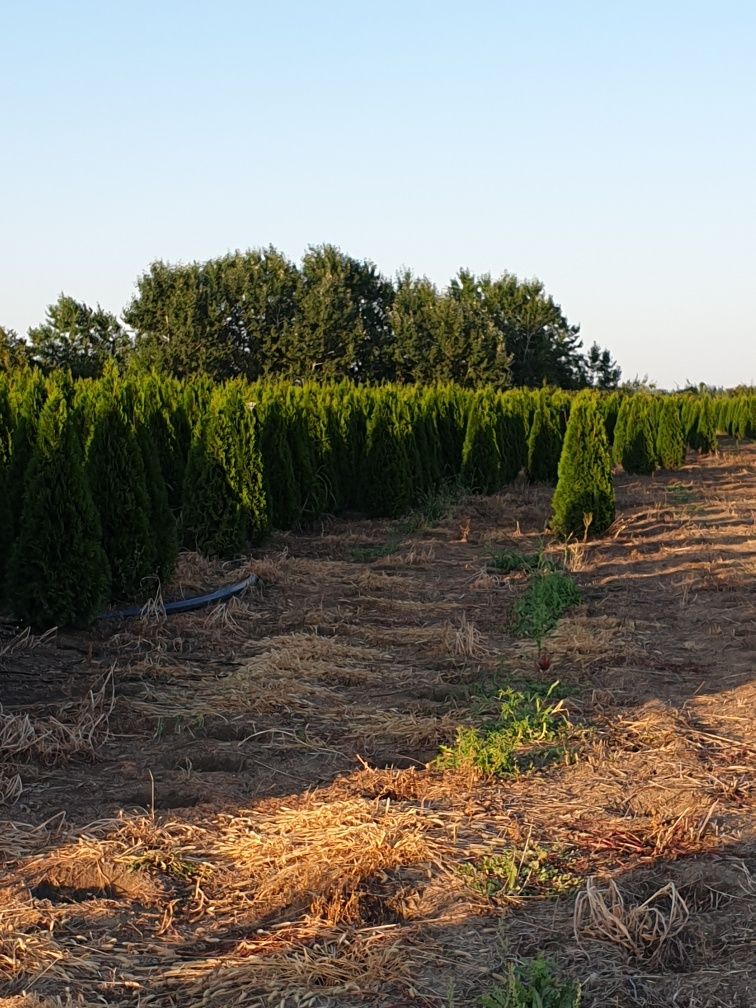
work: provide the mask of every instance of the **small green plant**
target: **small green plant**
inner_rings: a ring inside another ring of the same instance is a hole
[[[563,571],[555,569],[536,573],[532,578],[524,595],[515,603],[512,629],[516,635],[530,638],[536,641],[540,647],[546,634],[556,626],[558,620],[567,610],[581,601],[581,596],[573,580]]]
[[[479,727],[459,728],[453,746],[442,746],[435,764],[442,769],[471,769],[487,776],[510,776],[546,765],[566,755],[565,741],[572,727],[563,708],[562,701],[553,702],[552,694],[559,684],[555,683],[545,694],[539,689],[518,690],[511,687],[502,688],[490,701],[494,714]]]
[[[502,549],[490,551],[487,563],[488,568],[503,573],[510,573],[520,571],[531,572],[539,568],[539,555],[525,555],[516,550]]]
[[[465,863],[457,870],[472,890],[492,900],[530,896],[555,896],[573,889],[580,884],[580,879],[566,868],[566,855],[549,850],[538,844],[527,842],[521,851],[513,847],[500,854],[485,856],[478,861]]]
[[[667,486],[666,491],[667,500],[670,504],[681,505],[692,503],[697,499],[696,493],[691,485],[687,485],[680,483],[672,483]]]
[[[573,981],[561,981],[555,976],[552,964],[541,955],[522,964],[509,963],[506,987],[498,988],[482,997],[481,1008],[580,1008],[582,999],[580,984]]]
[[[350,551],[351,558],[356,562],[363,563],[370,563],[378,559],[395,554],[399,548],[399,541],[393,541],[388,543],[369,547],[359,547],[355,548]]]
[[[212,869],[210,865],[204,863],[182,858],[173,853],[153,849],[146,851],[130,863],[131,870],[152,869],[185,881],[206,878]]]

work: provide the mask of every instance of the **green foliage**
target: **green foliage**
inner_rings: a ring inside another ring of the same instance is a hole
[[[132,346],[129,336],[114,316],[99,306],[93,309],[71,297],[61,294],[57,302],[48,307],[45,322],[29,329],[30,353],[34,361],[47,372],[59,369],[69,369],[74,377],[96,377],[102,374],[107,361],[125,362]]]
[[[24,479],[24,505],[8,568],[7,589],[14,613],[18,618],[35,626],[86,625],[108,602],[109,566],[101,545],[99,519],[91,497],[85,474],[82,447],[63,395],[55,389],[51,394],[40,414],[36,440]]]
[[[15,330],[0,325],[0,372],[6,372],[21,368],[31,363],[29,344],[19,337]]]
[[[362,503],[371,516],[397,517],[407,512],[412,502],[413,479],[410,465],[409,432],[395,393],[388,392],[375,396],[367,426],[365,454],[362,466]]]
[[[530,483],[556,483],[564,433],[561,427],[558,416],[552,405],[546,392],[541,392],[538,397],[536,408],[532,420],[528,440],[527,474]]]
[[[555,975],[552,966],[544,957],[540,956],[521,965],[509,964],[506,986],[483,996],[480,1008],[580,1008],[582,999],[580,984],[570,981],[560,981]]]
[[[464,485],[473,492],[489,494],[499,489],[501,482],[501,454],[495,401],[489,392],[481,392],[476,395],[471,404],[462,452],[462,466],[461,477]]]
[[[555,685],[544,694],[539,688],[516,689],[512,687],[502,688],[490,702],[493,712],[480,727],[459,728],[453,746],[442,746],[436,764],[439,768],[474,770],[486,776],[509,776],[540,766],[564,755],[563,743],[569,733],[571,726],[560,702],[550,701]]]
[[[288,436],[289,420],[286,404],[280,396],[268,394],[263,396],[256,407],[261,457],[266,461],[263,467],[263,480],[271,526],[278,529],[289,529],[296,525],[302,513],[302,501]]]
[[[98,513],[103,545],[110,567],[113,600],[137,599],[150,591],[149,580],[154,577],[158,565],[155,541],[150,524],[151,502],[147,487],[144,460],[138,437],[128,415],[124,390],[107,382],[101,389],[95,407],[90,436],[86,448],[86,469],[92,498]]]
[[[580,602],[581,596],[575,584],[567,574],[559,570],[538,570],[531,579],[524,595],[515,604],[513,612],[513,632],[519,636],[527,637],[540,643],[567,610]]]
[[[657,467],[657,457],[656,434],[654,424],[655,400],[649,395],[639,392],[625,399],[622,404],[615,432],[614,451],[615,460],[621,463],[626,472],[633,474],[651,475]]]
[[[509,573],[517,571],[523,571],[530,572],[538,570],[542,565],[542,559],[540,555],[525,555],[516,550],[500,549],[502,550],[491,550],[487,563],[488,568],[503,573]]]
[[[673,398],[666,396],[656,402],[656,453],[659,465],[663,468],[670,469],[679,468],[685,462],[685,442],[679,408],[676,402]]]
[[[500,853],[484,856],[478,860],[462,864],[458,870],[472,890],[492,900],[522,897],[545,896],[556,896],[575,888],[581,880],[569,870],[568,857],[559,852],[528,841],[522,849],[508,848]]]
[[[186,471],[182,517],[182,539],[185,545],[212,556],[235,557],[243,553],[250,543],[258,540],[267,529],[268,517],[262,478],[262,467],[253,412],[253,404],[246,399],[247,388],[236,382],[218,388],[213,392],[205,421],[196,425]]]
[[[588,529],[597,534],[606,530],[615,518],[615,505],[609,452],[605,426],[594,393],[587,391],[578,394],[573,402],[559,465],[557,486],[552,499],[551,529],[555,534],[564,538],[582,533]]]

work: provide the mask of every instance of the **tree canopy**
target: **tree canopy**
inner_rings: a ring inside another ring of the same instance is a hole
[[[509,272],[495,278],[461,269],[444,289],[406,269],[393,280],[382,275],[373,262],[347,255],[332,244],[309,247],[298,266],[273,246],[228,255],[203,262],[172,264],[155,260],[137,281],[135,294],[123,314],[123,325],[111,314],[62,294],[47,310],[46,322],[29,330],[29,347],[10,330],[0,330],[0,367],[10,367],[27,356],[45,370],[69,369],[75,377],[98,377],[109,358],[183,378],[203,373],[214,379],[275,377],[297,381],[352,381],[360,384],[453,382],[468,388],[553,385],[573,389],[591,386],[604,389],[617,387],[621,372],[609,352],[594,343],[586,355],[581,349],[579,326],[572,324],[539,279],[522,280]]]

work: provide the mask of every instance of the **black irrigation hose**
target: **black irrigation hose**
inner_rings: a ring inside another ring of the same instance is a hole
[[[259,583],[259,578],[254,573],[242,581],[207,594],[171,602],[165,603],[164,610],[167,615],[189,612],[217,602],[221,602],[240,594],[250,587]],[[131,618],[141,616],[145,606],[138,606],[118,610],[102,614],[96,618],[100,620]]]

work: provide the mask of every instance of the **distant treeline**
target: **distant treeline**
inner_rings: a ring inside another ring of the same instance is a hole
[[[11,614],[36,626],[85,624],[111,603],[150,598],[158,584],[170,580],[179,546],[222,557],[239,557],[271,529],[290,529],[328,515],[350,510],[376,517],[396,517],[425,504],[451,483],[473,492],[492,493],[524,474],[532,482],[555,483],[574,394],[559,390],[467,390],[453,384],[424,386],[293,383],[234,380],[216,384],[206,377],[178,380],[156,372],[120,371],[110,363],[101,379],[74,380],[69,372],[44,373],[27,367],[0,374],[0,591]],[[756,432],[756,396],[584,392],[618,464],[639,473],[682,464],[687,447],[703,452],[715,450],[717,430],[742,438]]]
[[[30,329],[26,340],[0,326],[0,369],[30,361],[47,372],[66,368],[76,377],[99,377],[108,359],[180,378],[206,373],[212,380],[275,378],[293,381],[423,384],[448,381],[464,387],[535,387],[547,384],[567,389],[617,387],[621,373],[609,352],[596,344],[583,353],[577,325],[572,325],[539,280],[520,280],[509,272],[497,278],[461,270],[445,290],[407,271],[390,281],[371,262],[350,257],[331,245],[310,248],[298,265],[274,248],[240,252],[206,262],[176,265],[156,261],[137,281],[137,292],[120,319],[99,307],[93,308],[63,294],[47,311],[45,322]]]

